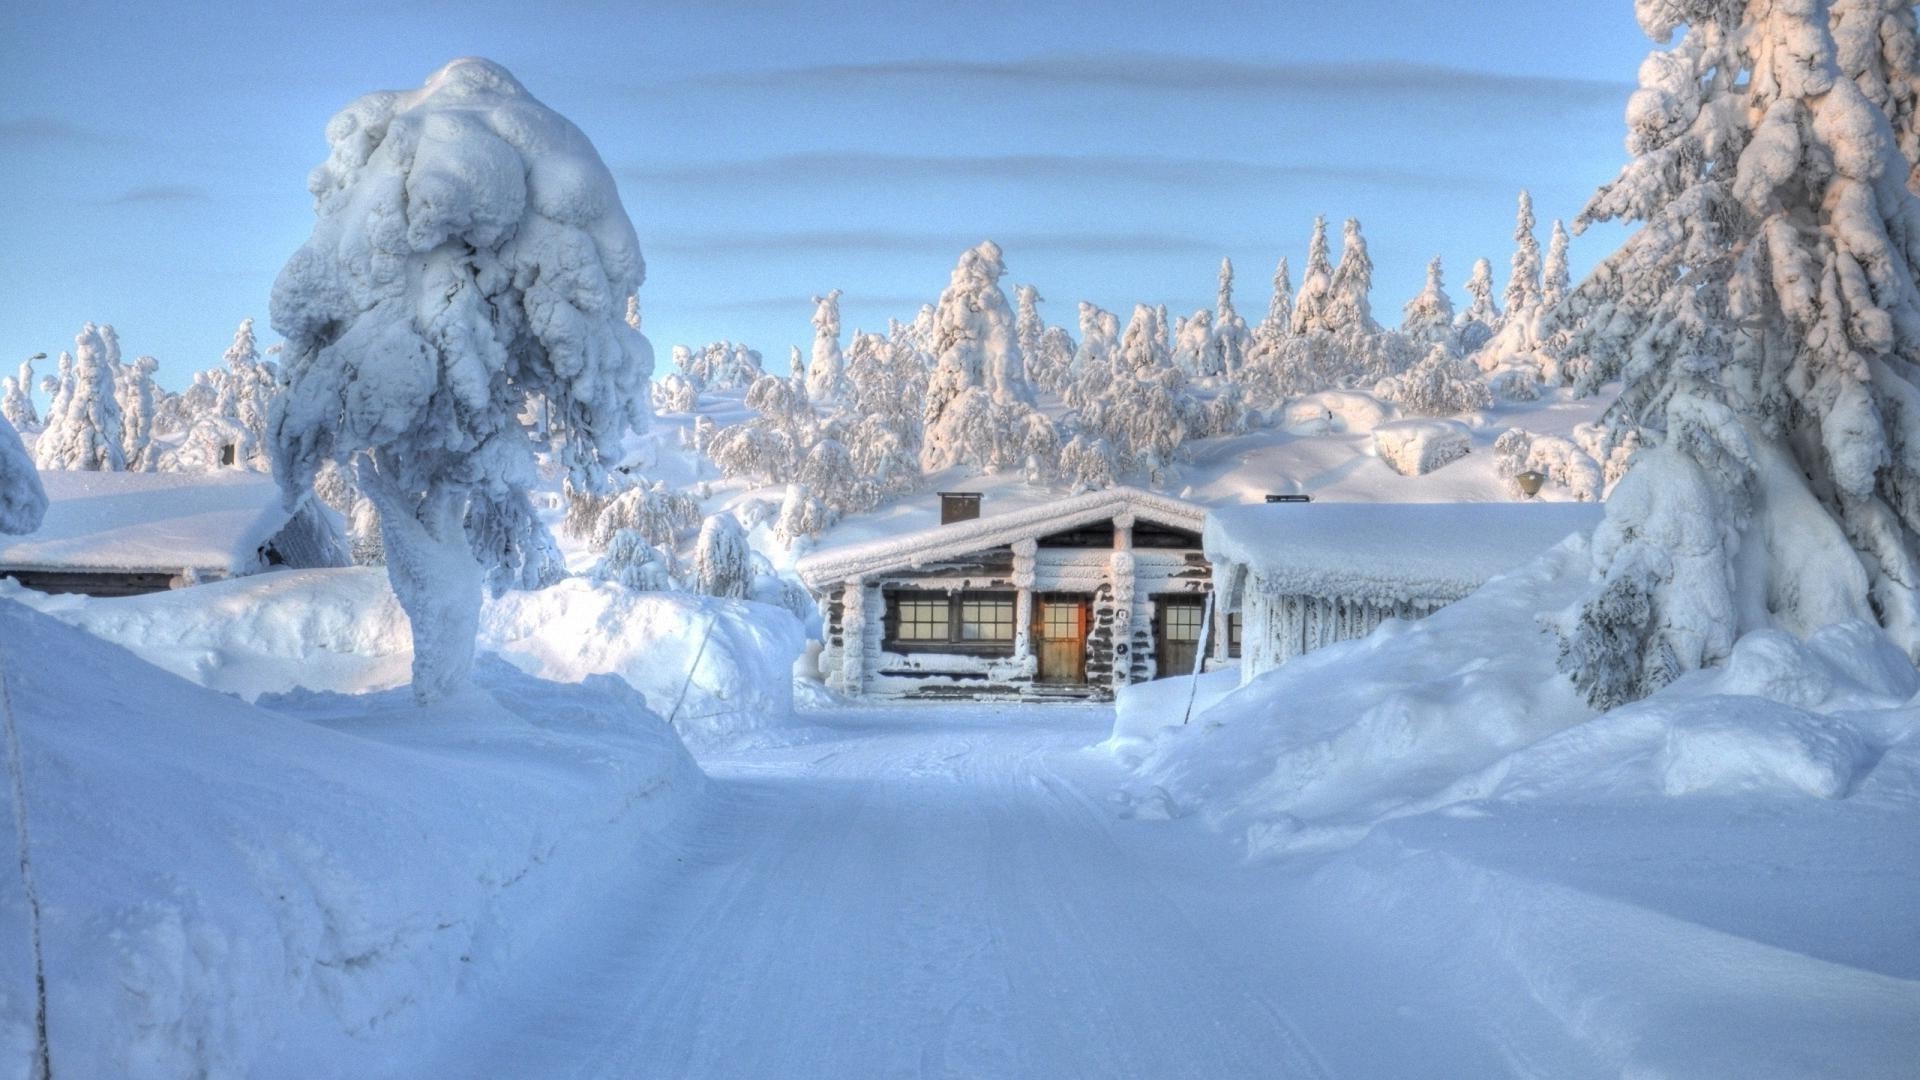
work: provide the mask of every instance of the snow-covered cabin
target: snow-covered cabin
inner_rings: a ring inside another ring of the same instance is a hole
[[[1275,503],[1224,508],[1209,514],[1203,533],[1205,557],[1212,563],[1220,607],[1234,618],[1233,651],[1240,656],[1243,683],[1303,653],[1336,642],[1365,636],[1389,618],[1419,619],[1475,591],[1489,579],[1528,562],[1576,532],[1589,531],[1602,519],[1600,503],[1519,503],[1361,504]]]
[[[0,577],[14,577],[27,587],[46,592],[76,592],[109,597],[154,592],[196,582],[247,575],[275,566],[301,568],[349,565],[350,561],[334,517],[309,497],[291,510],[284,505],[276,482],[263,474],[236,470],[208,473],[152,473],[49,470],[39,473],[50,502],[40,529],[24,536],[0,536]]]
[[[1118,686],[1163,675],[1192,673],[1204,639],[1210,664],[1226,658],[1225,633],[1203,631],[1212,571],[1200,549],[1205,508],[1129,487],[1116,487],[1033,507],[975,518],[979,496],[947,495],[942,525],[886,539],[826,548],[799,561],[796,571],[822,606],[825,628],[821,666],[831,686],[846,693],[875,698],[1107,699]]]

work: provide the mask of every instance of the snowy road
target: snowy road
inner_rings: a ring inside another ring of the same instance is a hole
[[[1310,1046],[1265,988],[1288,979],[1248,942],[1245,911],[1226,913],[1223,877],[1240,872],[1224,845],[1191,829],[1179,833],[1211,841],[1197,852],[1088,799],[1114,765],[1089,747],[1111,724],[1104,709],[854,711],[833,718],[829,737],[792,748],[704,760],[717,789],[679,871],[653,887],[589,905],[559,948],[544,951],[446,1041],[429,1071],[438,1076],[685,1077],[1217,1077],[1326,1075]]]

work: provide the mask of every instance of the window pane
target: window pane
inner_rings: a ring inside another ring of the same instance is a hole
[[[1014,626],[1014,599],[1010,596],[1000,595],[966,597],[962,600],[961,619],[961,639],[965,641],[1012,641]]]
[[[1235,612],[1228,615],[1228,629],[1229,655],[1238,658],[1241,654],[1242,614]]]
[[[898,641],[944,641],[948,638],[949,602],[944,598],[903,598],[898,601]]]
[[[1199,641],[1204,609],[1200,605],[1188,604],[1168,604],[1164,611],[1163,635],[1168,642],[1195,642]]]

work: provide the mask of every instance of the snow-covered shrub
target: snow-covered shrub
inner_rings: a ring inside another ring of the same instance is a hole
[[[331,157],[310,178],[318,215],[312,236],[283,268],[272,295],[272,323],[285,339],[286,393],[271,414],[275,473],[290,495],[304,491],[324,461],[353,462],[356,483],[378,507],[390,579],[412,622],[415,695],[429,701],[463,685],[471,666],[481,591],[551,566],[552,543],[525,494],[535,479],[533,446],[518,419],[530,393],[546,396],[567,475],[583,490],[598,490],[627,430],[647,424],[643,393],[652,369],[651,347],[622,318],[644,275],[639,248],[611,175],[581,131],[534,99],[504,68],[481,59],[448,63],[418,91],[367,94],[328,124]]]
[[[794,483],[788,485],[774,525],[775,536],[790,546],[794,546],[801,540],[815,536],[823,532],[837,520],[837,516],[823,500],[813,496],[804,484]]]
[[[761,353],[745,345],[724,341],[707,344],[696,352],[684,346],[675,346],[672,351],[672,363],[678,372],[692,381],[699,390],[722,391],[747,386],[764,374]]]
[[[736,598],[746,598],[753,582],[752,553],[743,530],[731,514],[717,514],[707,517],[702,526],[695,551],[693,568],[695,591],[703,595]]]
[[[1528,471],[1528,460],[1533,439],[1533,434],[1519,428],[1511,428],[1501,434],[1494,443],[1492,451],[1496,475],[1504,481],[1509,494],[1516,498],[1525,497],[1516,479],[1520,473]]]
[[[1505,401],[1521,403],[1535,401],[1539,396],[1540,375],[1530,368],[1508,366],[1487,376],[1486,382],[1493,396]],[[1480,370],[1478,365],[1472,365],[1476,371]]]
[[[1465,427],[1455,422],[1434,420],[1404,420],[1381,424],[1373,429],[1374,446],[1378,456],[1397,472],[1405,476],[1425,475],[1465,456],[1471,451],[1471,438]]]
[[[1604,478],[1599,464],[1567,438],[1553,435],[1535,435],[1531,441],[1524,471],[1535,471],[1544,474],[1550,482],[1565,487],[1578,501],[1592,501],[1600,498],[1604,489]]]
[[[1491,404],[1491,395],[1478,367],[1468,360],[1455,354],[1445,345],[1432,345],[1423,359],[1401,374],[1387,377],[1377,384],[1375,391],[1377,395],[1400,406],[1404,413],[1415,416],[1449,416],[1484,408]]]
[[[648,540],[634,529],[620,528],[613,533],[601,558],[588,575],[597,581],[608,581],[638,592],[670,591],[676,587],[676,573],[671,554]]]
[[[1301,435],[1348,434],[1370,434],[1378,425],[1389,420],[1390,410],[1374,398],[1364,394],[1341,391],[1326,391],[1306,395],[1289,402],[1279,414],[1279,425],[1290,434]]]
[[[1059,457],[1058,471],[1064,485],[1074,494],[1111,487],[1117,482],[1118,467],[1112,447],[1103,439],[1075,435],[1062,448]]]
[[[599,509],[588,532],[589,546],[596,551],[607,551],[620,530],[633,530],[652,544],[671,549],[682,534],[697,526],[701,519],[698,501],[685,492],[668,490],[661,481],[650,484],[640,483],[626,488],[607,500]]]
[[[689,413],[696,410],[700,388],[690,379],[677,371],[669,374],[653,385],[652,400],[655,411],[663,413]]]

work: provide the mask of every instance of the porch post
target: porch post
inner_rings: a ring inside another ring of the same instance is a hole
[[[865,583],[860,577],[853,577],[845,582],[843,592],[843,623],[842,628],[843,650],[840,669],[842,692],[858,695],[864,691],[865,676],[864,672],[866,620],[865,603],[866,595]]]
[[[1132,529],[1136,519],[1132,513],[1121,513],[1114,518],[1114,551],[1109,561],[1109,579],[1113,594],[1113,659],[1112,682],[1115,690],[1130,684],[1134,642],[1132,623],[1134,614],[1135,568],[1132,547]]]
[[[1029,537],[1012,544],[1014,563],[1013,581],[1017,589],[1015,621],[1014,656],[1016,660],[1024,660],[1031,655],[1031,628],[1033,592],[1035,581],[1037,542]]]

